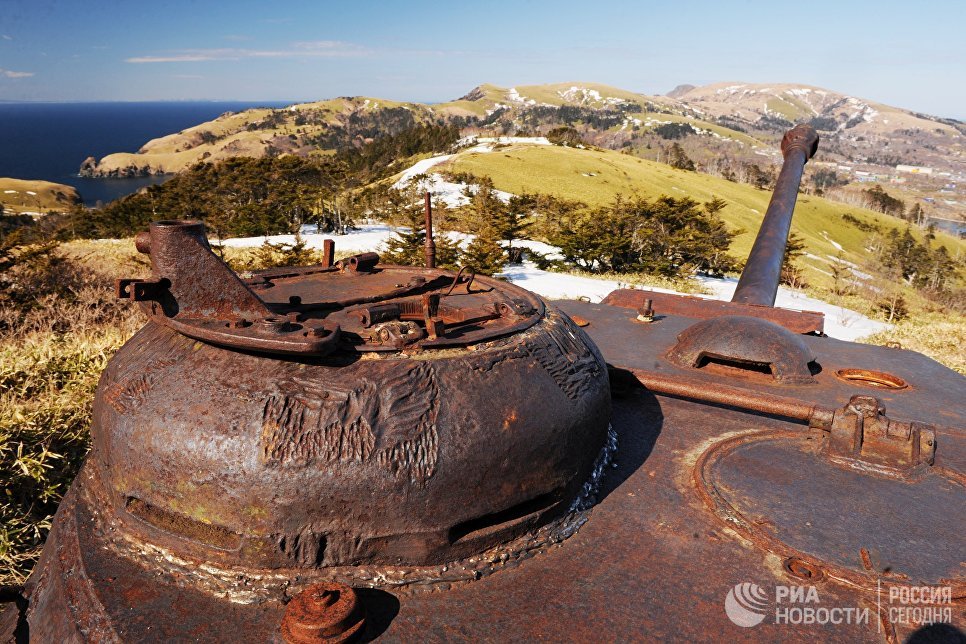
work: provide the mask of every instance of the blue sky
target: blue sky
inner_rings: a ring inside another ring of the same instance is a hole
[[[403,100],[440,101],[458,97],[483,81],[505,86],[567,81],[594,81],[652,94],[665,93],[680,83],[703,84],[720,81],[793,82],[815,85],[898,106],[945,116],[966,118],[966,2],[812,2],[808,3],[663,1],[659,3],[610,1],[380,2],[193,1],[3,0],[0,4],[0,100],[309,100],[344,95],[364,95]]]

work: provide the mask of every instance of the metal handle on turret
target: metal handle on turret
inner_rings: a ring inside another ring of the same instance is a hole
[[[781,145],[784,161],[772,197],[744,269],[731,302],[769,306],[774,306],[780,279],[781,269],[795,205],[805,163],[814,155],[818,147],[819,137],[815,129],[807,125],[799,125],[785,133]]]

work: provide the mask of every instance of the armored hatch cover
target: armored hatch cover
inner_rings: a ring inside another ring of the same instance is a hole
[[[137,242],[152,258],[154,280],[121,280],[118,294],[141,302],[153,321],[112,361],[98,392],[93,454],[65,499],[28,589],[31,636],[43,640],[384,641],[630,641],[642,639],[893,642],[929,635],[962,637],[966,591],[963,565],[966,379],[919,354],[823,338],[821,314],[771,309],[802,167],[818,146],[814,129],[799,125],[782,140],[786,163],[733,302],[725,305],[661,298],[639,291],[613,293],[601,304],[558,302],[558,309],[513,286],[435,271],[428,234],[427,269],[379,268],[376,256],[360,255],[335,265],[330,244],[322,266],[266,273],[241,280],[215,262],[197,224],[161,221]],[[912,597],[931,599],[933,627],[908,607]],[[610,408],[604,358],[614,387]]]

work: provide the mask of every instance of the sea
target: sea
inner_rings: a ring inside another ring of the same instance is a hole
[[[91,179],[78,176],[79,166],[88,157],[100,158],[114,152],[135,152],[149,140],[208,121],[228,111],[239,111],[255,107],[284,107],[292,102],[240,102],[213,101],[209,102],[166,102],[0,103],[0,177],[45,180],[75,186],[87,206],[94,206],[105,203],[134,192],[143,187],[165,181],[168,175],[122,179],[105,178]]]

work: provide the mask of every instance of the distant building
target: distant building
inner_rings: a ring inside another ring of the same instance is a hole
[[[884,175],[880,175],[865,171],[855,171],[854,174],[858,182],[881,182],[886,181],[890,178]]]
[[[897,172],[915,174],[919,174],[930,175],[933,173],[933,169],[928,167],[915,166],[907,165],[896,165],[895,169]]]

